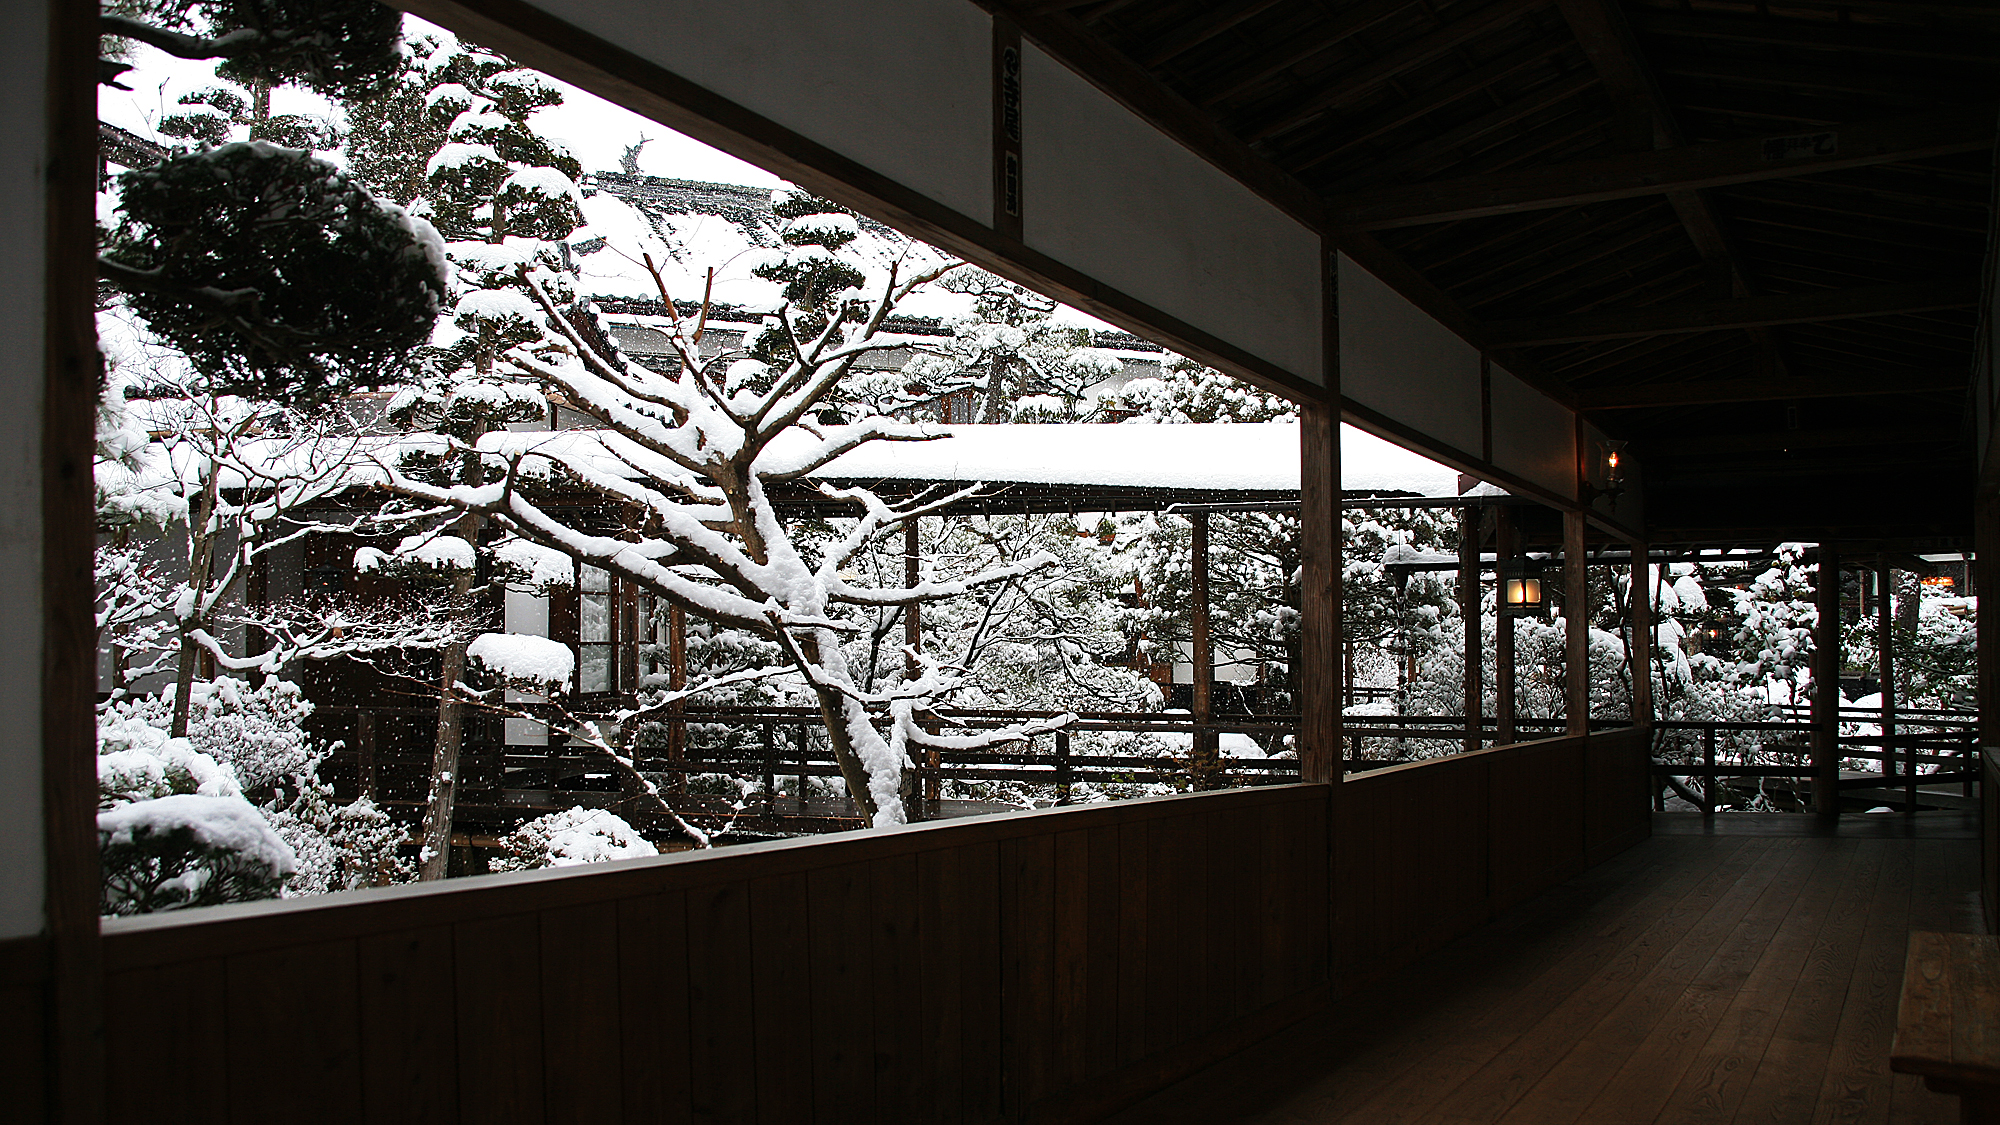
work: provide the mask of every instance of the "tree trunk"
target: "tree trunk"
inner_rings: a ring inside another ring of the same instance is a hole
[[[815,688],[833,755],[850,795],[871,827],[879,810],[870,789],[867,770],[854,751],[845,713],[846,700],[838,691],[828,688]]]
[[[188,586],[194,595],[188,616],[178,620],[179,650],[173,713],[169,731],[170,737],[186,737],[190,718],[190,694],[199,656],[199,647],[192,638],[191,633],[204,624],[202,604],[213,574],[215,535],[212,527],[219,491],[219,476],[212,464],[205,480],[200,509],[189,517],[189,565]]]
[[[445,878],[449,861],[449,843],[460,779],[459,761],[463,738],[464,706],[455,689],[464,674],[468,640],[461,636],[451,641],[441,652],[440,693],[438,731],[430,773],[429,794],[422,824],[419,881],[433,881]],[[453,580],[453,601],[460,603],[470,594],[477,571],[466,571]],[[470,543],[476,543],[479,517],[469,514],[459,520],[458,532]]]

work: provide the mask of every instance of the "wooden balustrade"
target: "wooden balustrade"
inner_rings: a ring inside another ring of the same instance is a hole
[[[297,1121],[1086,1120],[1244,1046],[1647,834],[1645,745],[1638,732],[1622,731],[1505,747],[1354,776],[1341,785],[1284,785],[1059,809],[629,861],[106,921],[106,1044],[114,1119]]]

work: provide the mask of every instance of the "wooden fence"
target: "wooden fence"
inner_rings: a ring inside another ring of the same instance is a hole
[[[1647,833],[1645,746],[1633,733],[1511,746],[1362,775],[1342,785],[1271,786],[914,826],[565,870],[533,872],[105,922],[106,1020],[113,1121],[560,1121],[605,1122],[1085,1121],[1245,1046]]]

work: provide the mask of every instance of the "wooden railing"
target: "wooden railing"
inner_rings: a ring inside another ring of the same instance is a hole
[[[1716,784],[1724,780],[1767,779],[1784,781],[1796,792],[1816,774],[1810,762],[1812,724],[1800,722],[1674,722],[1655,724],[1655,776],[1699,779],[1702,812],[1714,812]],[[1915,808],[1922,801],[1921,787],[1959,784],[1961,797],[1970,798],[1977,777],[1974,720],[1961,712],[1902,712],[1897,715],[1898,733],[1841,735],[1836,740],[1841,761],[1875,762],[1876,770],[1866,775],[1841,778],[1841,790],[1899,791],[1904,808]],[[1880,711],[1849,707],[1841,712],[1843,724],[1878,722]]]
[[[521,873],[105,922],[107,1048],[113,1120],[472,1121],[1085,1121],[1257,1040],[1647,834],[1645,746],[1631,731],[1503,747],[1359,775],[1340,785],[1271,786],[939,823],[560,870]]]

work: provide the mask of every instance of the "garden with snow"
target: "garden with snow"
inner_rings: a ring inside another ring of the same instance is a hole
[[[724,843],[760,795],[754,777],[650,768],[671,727],[693,757],[737,745],[745,732],[678,718],[690,704],[806,709],[838,776],[791,780],[796,800],[844,798],[874,828],[908,821],[915,765],[931,752],[1008,754],[1061,737],[1074,756],[1150,756],[1170,765],[1159,780],[1082,780],[1062,800],[1110,800],[1235,782],[1228,763],[1295,758],[1290,733],[1223,733],[1207,765],[1189,733],[1079,726],[1090,712],[1172,714],[1176,669],[1193,661],[1193,523],[1174,511],[1010,510],[989,484],[1286,494],[1298,490],[1297,411],[1290,403],[1152,346],[748,167],[699,157],[658,127],[409,18],[399,40],[341,79],[172,57],[134,42],[100,112],[153,155],[109,179],[99,200],[108,296],[98,319],[108,368],[98,423],[99,823],[106,913],[138,913],[446,877],[468,850],[452,829],[473,732],[491,719],[591,754],[618,801],[526,816],[484,847],[487,871],[558,867]],[[1587,605],[1593,717],[1629,717],[1634,676],[1649,677],[1662,719],[1756,723],[1785,713],[1806,688],[1817,611],[1799,545],[1769,562],[1667,564],[1639,591],[1601,567]],[[1452,573],[1397,573],[1396,559],[1457,551],[1455,510],[1387,506],[1342,512],[1346,640],[1355,718],[1460,714],[1465,626]],[[1261,715],[1297,715],[1298,516],[1269,505],[1208,513],[1207,628],[1227,683]],[[308,689],[332,666],[361,669],[437,719],[416,752],[427,781],[420,806],[381,802],[329,763],[357,749],[313,716],[343,702]],[[1892,594],[1905,705],[1944,707],[1970,687],[1972,603],[1913,582]],[[1349,494],[1451,497],[1458,475],[1355,430],[1342,435]],[[1480,631],[1516,630],[1519,715],[1561,715],[1564,621],[1499,618],[1489,590]],[[1016,809],[1055,803],[1056,786],[1033,780],[962,780],[944,796]],[[1653,667],[1633,668],[1621,623],[1633,597],[1650,597],[1657,619]],[[1872,668],[1881,639],[1868,619],[1847,629],[1846,666]],[[1455,738],[1374,743],[1385,761],[1457,752]],[[591,650],[592,614],[616,605],[627,650]],[[575,643],[548,635],[552,598],[582,607]],[[294,592],[272,595],[274,560],[310,557]],[[952,709],[1023,713],[975,728],[940,721]],[[731,175],[753,186],[707,193],[746,211],[682,203]]]

